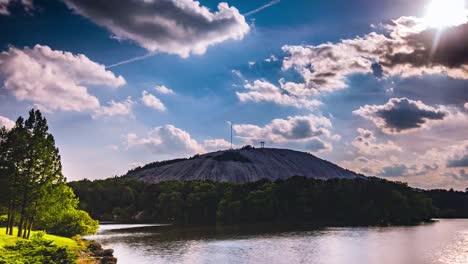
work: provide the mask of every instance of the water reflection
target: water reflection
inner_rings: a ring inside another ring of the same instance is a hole
[[[113,248],[120,263],[281,263],[298,263],[337,264],[345,263],[420,264],[449,264],[468,263],[468,220],[441,220],[435,223],[409,227],[359,228],[337,228],[315,229],[308,227],[253,226],[206,228],[186,228],[158,225],[103,225],[98,235],[92,237],[108,247]]]

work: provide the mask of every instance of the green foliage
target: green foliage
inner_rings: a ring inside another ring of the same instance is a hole
[[[47,231],[49,233],[69,237],[77,235],[86,235],[95,234],[98,228],[98,221],[92,219],[87,212],[77,209],[79,201],[78,200],[70,187],[62,183],[61,185],[51,189],[48,196],[44,197],[44,201],[40,202],[41,206],[36,215],[36,228]]]
[[[53,136],[48,131],[47,121],[37,109],[29,111],[29,117],[25,120],[20,116],[11,130],[0,128],[0,210],[7,212],[6,226],[8,234],[13,235],[14,226],[18,227],[15,236],[29,238],[32,229],[38,227],[49,232],[64,235],[89,234],[96,231],[97,222],[91,219],[87,213],[77,210],[78,202],[72,191],[65,183],[66,179],[62,174],[61,158]],[[68,222],[72,220],[77,223]]]
[[[410,224],[430,219],[433,214],[431,199],[418,190],[413,189],[404,184],[396,183],[376,178],[356,179],[342,179],[320,180],[301,177],[293,177],[289,179],[272,182],[265,180],[243,184],[225,183],[227,182],[194,181],[186,182],[174,181],[150,184],[124,178],[116,178],[104,180],[74,182],[69,184],[94,218],[105,219],[118,213],[120,218],[130,220],[143,211],[144,220],[187,224],[204,224],[227,223],[231,224],[269,222],[302,223],[333,225],[369,225]]]
[[[0,251],[0,263],[10,264],[14,263],[21,264],[39,264],[43,263],[56,264],[64,264],[75,263],[77,260],[77,255],[65,247],[61,247],[56,245],[50,240],[44,238],[45,233],[39,232],[34,234],[30,240],[18,240],[15,245],[6,245],[3,250]]]
[[[63,213],[59,219],[48,227],[49,232],[62,236],[70,237],[74,236],[78,234],[82,235],[86,235],[95,234],[98,228],[98,221],[94,220],[90,217],[88,213],[82,210],[71,210]]]

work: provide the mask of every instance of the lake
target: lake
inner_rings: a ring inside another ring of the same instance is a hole
[[[205,228],[185,228],[161,225],[133,225],[113,224],[101,225],[98,235],[87,237],[99,241],[106,248],[113,248],[120,264],[160,263],[211,263],[215,264],[228,263],[283,263],[287,264],[302,263],[333,264],[337,263],[382,264],[449,264],[468,263],[468,220],[455,219],[451,220],[443,219],[433,223],[407,227],[371,227],[329,228],[306,230],[267,226],[256,226]]]

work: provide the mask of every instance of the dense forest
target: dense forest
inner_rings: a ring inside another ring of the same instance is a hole
[[[433,202],[434,212],[434,217],[439,218],[468,218],[468,192],[454,191],[453,189],[449,190],[444,190],[439,189],[435,190],[424,191],[427,195],[431,198]]]
[[[222,182],[198,181],[174,181],[152,184],[126,178],[115,178],[93,181],[85,180],[68,183],[80,199],[80,208],[89,212],[93,217],[104,220],[132,220],[166,222],[189,225],[222,223],[227,224],[254,223],[298,223],[336,225],[372,225],[411,224],[428,220],[434,215],[434,209],[430,198],[423,192],[409,187],[405,184],[392,182],[377,178],[320,180],[301,177],[293,177],[288,179],[271,182],[264,180],[256,182],[241,184]]]

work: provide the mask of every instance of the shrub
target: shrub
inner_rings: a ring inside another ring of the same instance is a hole
[[[44,239],[44,232],[39,232],[34,234],[30,240],[18,240],[15,245],[5,246],[4,250],[0,256],[0,264],[23,263],[35,263],[64,264],[75,263],[77,259],[77,255],[65,247],[60,247],[56,245],[51,241]]]
[[[60,219],[52,225],[45,229],[50,233],[62,236],[71,237],[77,235],[86,235],[95,234],[98,228],[98,221],[94,220],[90,217],[88,213],[82,210],[71,210],[64,213]]]

